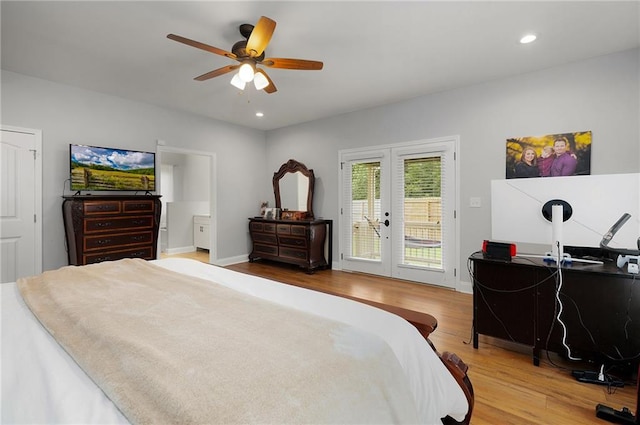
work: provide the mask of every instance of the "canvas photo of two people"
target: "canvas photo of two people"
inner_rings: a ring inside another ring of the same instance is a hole
[[[556,134],[534,137],[508,138],[506,144],[506,179],[523,178],[550,177],[585,175],[590,175],[591,150],[592,136],[590,131]]]

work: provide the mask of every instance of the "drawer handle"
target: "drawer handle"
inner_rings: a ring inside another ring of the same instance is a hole
[[[111,261],[112,259],[113,258],[109,256],[106,256],[102,257],[97,257],[95,258],[95,262]]]
[[[135,236],[131,238],[132,240],[137,241],[142,241],[146,238],[143,236]]]
[[[108,227],[112,226],[113,223],[108,221],[104,222],[99,222],[95,223],[96,227]]]
[[[110,239],[101,239],[97,241],[98,246],[99,245],[103,245],[112,243],[112,240]]]
[[[134,224],[137,225],[142,225],[146,224],[146,220],[135,220],[131,222]]]

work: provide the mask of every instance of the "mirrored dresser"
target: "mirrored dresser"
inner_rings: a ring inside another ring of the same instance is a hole
[[[333,231],[332,220],[314,218],[312,207],[315,178],[313,171],[300,162],[291,159],[280,168],[273,176],[273,184],[277,214],[269,214],[264,217],[249,218],[249,231],[252,243],[252,248],[248,258],[252,262],[258,259],[265,259],[297,265],[310,272],[320,269],[331,268],[332,256],[332,235]]]

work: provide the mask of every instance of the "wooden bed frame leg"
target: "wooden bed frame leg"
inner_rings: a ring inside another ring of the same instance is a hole
[[[443,362],[460,385],[467,400],[469,405],[469,409],[464,419],[461,423],[466,425],[470,423],[470,421],[474,405],[474,392],[472,384],[467,374],[468,366],[454,353],[448,352],[444,352],[440,357]],[[459,423],[451,418],[451,422],[445,422],[443,419],[443,423]]]
[[[468,367],[456,353],[447,352],[439,353],[432,342],[427,337],[427,341],[460,386],[468,402],[468,411],[462,422],[459,422],[448,416],[442,419],[443,425],[449,425],[458,424],[469,425],[470,423],[474,405],[474,392],[472,384],[467,374]]]

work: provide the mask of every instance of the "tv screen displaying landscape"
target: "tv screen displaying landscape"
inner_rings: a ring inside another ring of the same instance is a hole
[[[148,152],[71,144],[70,149],[71,190],[82,191],[155,191],[155,153]]]

